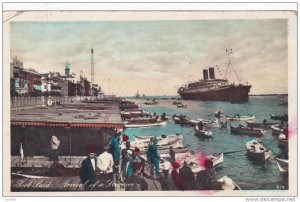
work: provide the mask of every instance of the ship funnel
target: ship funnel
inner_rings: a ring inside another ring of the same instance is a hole
[[[206,80],[208,79],[208,71],[209,70],[205,69],[203,71],[203,79]]]
[[[215,79],[215,75],[214,68],[212,67],[209,68],[209,73],[210,79]]]

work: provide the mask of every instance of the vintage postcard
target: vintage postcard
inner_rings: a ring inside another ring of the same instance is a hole
[[[119,11],[72,11],[62,10],[3,10],[3,126],[3,156],[3,186],[4,196],[80,196],[276,196],[295,197],[297,193],[297,50],[297,10],[275,11]]]

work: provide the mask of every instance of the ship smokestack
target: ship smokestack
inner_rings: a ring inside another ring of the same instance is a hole
[[[209,73],[210,79],[215,79],[215,75],[214,68],[212,67],[209,68]]]
[[[205,69],[203,71],[203,79],[206,80],[208,79],[208,71],[209,70]]]

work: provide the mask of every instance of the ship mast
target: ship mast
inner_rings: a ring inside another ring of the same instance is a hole
[[[229,70],[230,80],[231,78],[231,71],[232,71],[239,82],[240,84],[241,82],[241,80],[237,75],[231,61],[231,57],[233,54],[233,53],[232,49],[227,49],[226,47],[226,51],[228,59],[228,63],[226,67],[225,77],[224,79],[228,78],[227,77],[227,74]]]

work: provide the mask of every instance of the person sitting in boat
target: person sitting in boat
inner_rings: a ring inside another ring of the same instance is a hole
[[[204,190],[221,189],[215,187],[216,185],[217,180],[216,179],[216,174],[213,165],[213,161],[209,159],[206,159],[205,162],[205,170],[201,170],[197,175],[196,180],[196,184],[195,186],[197,190]]]
[[[217,114],[217,118],[220,118],[221,116],[221,111],[219,110]]]
[[[202,121],[199,121],[198,125],[198,129],[201,130],[205,129],[204,128],[204,125]]]
[[[98,165],[97,165],[100,171],[99,173],[100,173],[99,177],[100,179],[111,180],[113,179],[113,164],[114,166],[113,158],[112,154],[108,153],[109,148],[107,147],[109,146],[105,146],[104,148],[104,152],[103,153],[99,155],[98,160]]]
[[[264,126],[265,124],[266,126],[267,121],[265,118],[263,121]]]
[[[164,112],[161,117],[161,120],[166,120],[166,113]]]
[[[194,190],[195,180],[194,175],[192,171],[192,167],[193,163],[188,161],[189,160],[185,160],[184,163],[183,167],[179,170],[180,179],[182,180],[182,186],[183,190]]]
[[[182,183],[182,181],[180,177],[179,172],[180,164],[175,161],[171,163],[171,164],[173,168],[171,174],[172,179],[175,185],[177,190],[183,190]]]
[[[159,168],[160,160],[160,156],[158,152],[157,144],[158,142],[157,138],[154,137],[152,143],[149,147],[147,151],[147,157],[150,161],[151,167],[150,172],[151,170],[151,176],[154,176],[154,167],[155,169],[155,176],[158,177],[159,177]]]
[[[134,162],[132,165],[133,170],[132,175],[125,180],[125,191],[143,191],[148,190],[148,185],[144,179],[141,174],[142,166],[139,162]]]
[[[169,149],[170,158],[170,162],[174,162],[175,160],[175,152],[173,146],[170,146]]]
[[[96,145],[89,145],[88,150],[89,155],[88,156],[85,160],[83,160],[80,171],[80,175],[81,183],[84,184],[84,188],[85,190],[89,190],[89,185],[95,184],[96,183],[96,179],[97,161],[96,155],[97,147]]]

